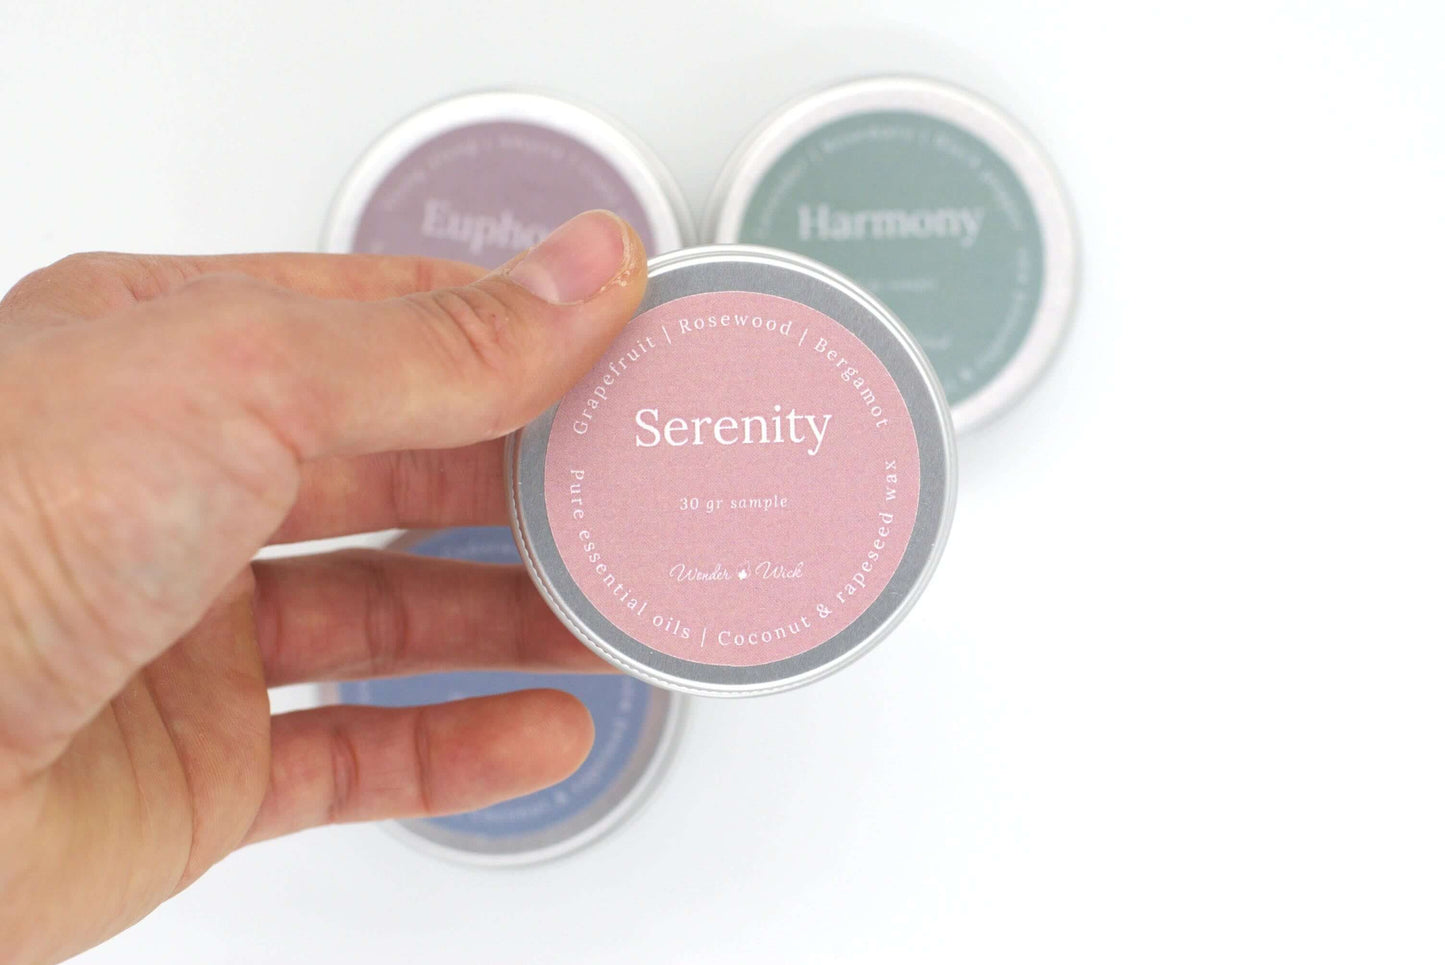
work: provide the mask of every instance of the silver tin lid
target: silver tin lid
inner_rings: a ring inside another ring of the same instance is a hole
[[[434,856],[475,866],[506,867],[536,864],[574,853],[622,826],[639,812],[669,769],[685,722],[687,698],[627,677],[605,674],[525,674],[502,672],[436,674],[388,680],[323,684],[320,695],[325,702],[401,706],[513,691],[531,686],[558,687],[581,699],[594,716],[597,732],[593,750],[576,773],[555,787],[463,815],[386,821],[383,826],[403,842]],[[437,558],[506,564],[519,562],[511,531],[501,526],[405,532],[388,546],[394,550],[412,550]],[[596,719],[600,710],[611,715],[606,719]]]
[[[654,309],[693,297],[715,293],[756,293],[797,304],[828,319],[862,343],[892,379],[916,441],[917,501],[911,532],[891,574],[876,597],[839,630],[801,652],[776,661],[731,666],[685,659],[645,644],[604,615],[573,578],[549,518],[546,479],[548,453],[558,411],[571,395],[508,439],[509,510],[524,560],[548,604],[581,640],[615,665],[648,681],[681,692],[710,696],[749,696],[792,689],[831,674],[860,657],[891,632],[916,602],[937,564],[950,529],[956,494],[955,440],[946,399],[922,349],[883,303],[832,269],[792,253],[752,246],[730,245],[688,249],[657,257],[649,263],[648,290],[633,323]],[[665,540],[669,531],[666,517],[625,519],[619,530],[637,538],[645,523],[658,528],[658,540]],[[653,479],[636,478],[638,493],[655,483]],[[809,539],[815,551],[823,541],[816,533]]]
[[[1043,268],[1029,329],[1006,362],[976,388],[951,392],[953,420],[960,432],[979,426],[1013,405],[1042,376],[1059,349],[1070,323],[1078,283],[1079,249],[1076,224],[1060,179],[1044,152],[1022,127],[999,108],[975,94],[935,80],[909,76],[881,76],[853,81],[819,91],[787,105],[762,122],[729,159],[711,194],[704,223],[704,241],[724,243],[762,240],[744,236],[744,223],[751,202],[779,161],[808,137],[843,119],[878,114],[912,114],[940,121],[978,139],[1012,170],[1033,209],[1041,236]],[[870,175],[871,184],[882,185],[894,180],[906,183],[914,173],[897,164],[883,176]],[[899,309],[905,323],[911,323],[908,315]]]
[[[603,113],[555,95],[533,91],[504,89],[481,91],[456,96],[428,106],[393,126],[371,145],[347,175],[329,213],[322,240],[322,249],[333,252],[353,252],[357,231],[369,203],[388,175],[420,146],[447,133],[475,125],[493,123],[531,125],[556,132],[584,144],[610,164],[638,201],[648,230],[656,253],[669,251],[691,243],[695,236],[690,211],[678,184],[663,163],[643,141]]]

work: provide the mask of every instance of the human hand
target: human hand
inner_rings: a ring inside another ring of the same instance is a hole
[[[641,242],[610,214],[587,213],[494,274],[440,260],[362,256],[255,255],[190,258],[78,255],[26,277],[0,303],[0,961],[56,961],[128,927],[238,846],[320,824],[466,811],[559,782],[585,759],[593,731],[585,708],[561,691],[529,691],[410,710],[336,706],[270,716],[267,686],[465,668],[604,669],[554,618],[521,569],[362,551],[253,564],[262,545],[380,529],[500,523],[505,516],[500,439],[545,409],[587,370],[636,309],[646,283]]]

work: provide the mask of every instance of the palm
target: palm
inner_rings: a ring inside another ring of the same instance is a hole
[[[106,710],[87,726],[35,787],[46,799],[45,816],[58,833],[37,835],[31,840],[60,846],[58,854],[39,856],[34,865],[54,886],[74,904],[71,913],[97,914],[123,928],[187,885],[245,839],[266,794],[270,759],[270,716],[263,668],[256,642],[250,573],[238,580],[202,623],[133,678]]]

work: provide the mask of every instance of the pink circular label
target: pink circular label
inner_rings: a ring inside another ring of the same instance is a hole
[[[680,297],[637,316],[592,371],[561,400],[551,427],[544,470],[547,516],[553,538],[574,583],[603,616],[637,641],[672,657],[711,665],[754,666],[797,656],[833,638],[873,604],[898,567],[913,530],[920,501],[918,443],[900,391],[883,364],[858,338],[829,316],[787,298],[748,292],[717,292]]]

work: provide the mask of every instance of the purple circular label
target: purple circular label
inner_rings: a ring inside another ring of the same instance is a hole
[[[560,131],[531,123],[491,121],[456,128],[427,139],[402,158],[381,180],[368,199],[351,242],[351,250],[364,253],[422,255],[496,267],[541,241],[549,232],[576,214],[596,208],[610,209],[635,226],[648,252],[654,251],[654,238],[642,204],[619,170],[595,149]]]

